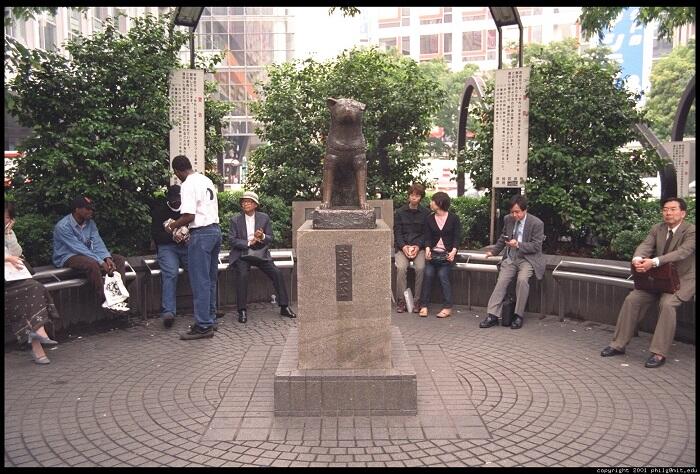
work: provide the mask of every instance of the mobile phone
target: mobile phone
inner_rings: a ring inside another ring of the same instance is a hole
[[[511,237],[505,234],[502,234],[501,238],[505,239],[506,240],[511,240]]]

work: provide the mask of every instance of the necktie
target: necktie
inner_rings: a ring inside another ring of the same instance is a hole
[[[673,236],[673,231],[669,229],[668,234],[662,254],[663,255],[667,253],[669,249]]]
[[[520,223],[520,221],[516,221],[516,222],[513,233],[513,239],[517,240],[518,239],[518,235]],[[508,253],[511,260],[514,259],[517,250],[509,246]]]

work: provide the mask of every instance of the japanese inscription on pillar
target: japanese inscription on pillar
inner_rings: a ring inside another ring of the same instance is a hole
[[[529,99],[527,94],[530,72],[529,67],[496,70],[495,79],[493,159],[493,170],[492,187],[497,188],[523,187],[527,176],[528,131],[529,115]]]
[[[170,117],[173,127],[170,132],[170,163],[175,156],[184,155],[189,158],[195,171],[204,173],[205,167],[204,108],[204,70],[198,69],[176,69],[171,71],[169,79],[171,105]],[[180,184],[176,177],[171,178],[171,184]]]
[[[689,177],[691,153],[691,142],[677,141],[663,143],[664,148],[666,149],[670,156],[676,171],[677,193],[677,197],[687,198],[689,191]]]
[[[352,245],[335,245],[336,275],[336,301],[352,301]]]

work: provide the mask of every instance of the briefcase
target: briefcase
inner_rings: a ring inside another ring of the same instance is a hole
[[[648,271],[643,273],[635,271],[634,265],[630,266],[634,282],[635,289],[639,290],[643,290],[656,293],[668,293],[672,294],[680,289],[680,281],[676,268],[670,263],[657,267],[653,267]]]
[[[507,295],[503,302],[501,316],[501,326],[511,326],[514,314],[516,300],[510,295]]]

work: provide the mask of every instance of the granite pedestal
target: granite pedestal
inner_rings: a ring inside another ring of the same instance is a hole
[[[417,399],[416,375],[408,357],[399,331],[391,328],[391,229],[379,218],[374,229],[314,229],[311,220],[306,221],[299,229],[297,236],[298,314],[298,332],[291,331],[275,376],[275,414],[287,416],[395,414],[415,414]]]

